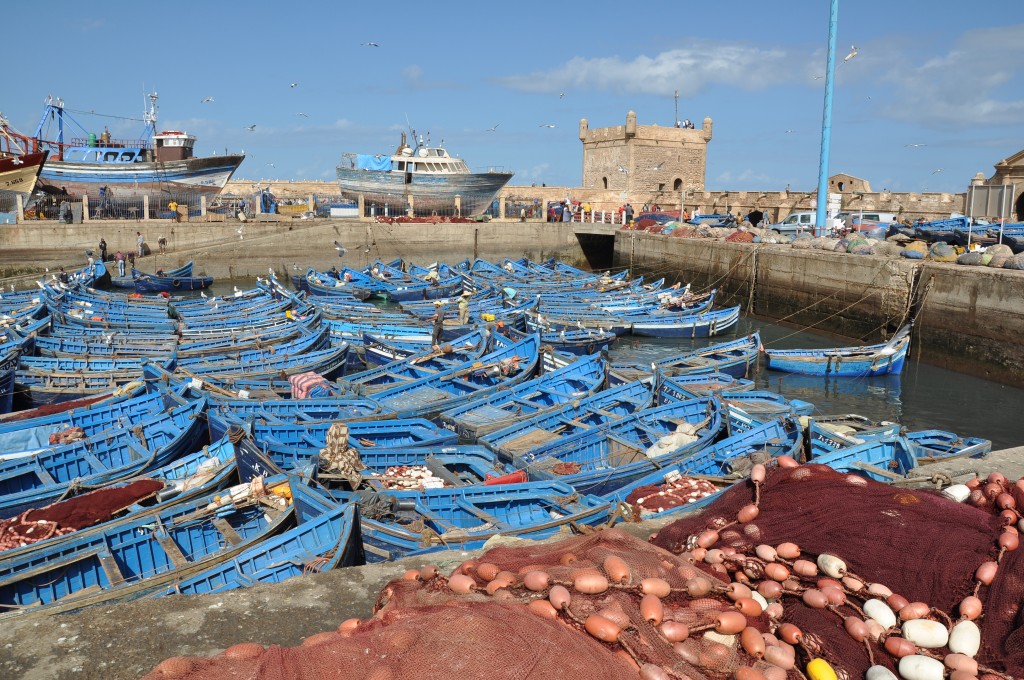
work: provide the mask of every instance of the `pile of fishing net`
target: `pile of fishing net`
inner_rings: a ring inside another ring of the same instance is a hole
[[[65,535],[110,520],[118,513],[163,489],[165,484],[157,480],[141,479],[131,483],[100,489],[36,509],[27,510],[12,518],[0,520],[0,552],[21,547],[57,536]]]
[[[733,486],[702,514],[677,521],[646,542],[615,528],[558,542],[500,546],[462,564],[446,577],[430,564],[406,573],[383,589],[370,620],[347,619],[334,631],[316,634],[294,649],[241,643],[210,659],[175,657],[160,664],[148,678],[261,678],[265,679],[346,678],[610,678],[747,680],[893,678],[940,680],[954,667],[959,677],[1008,678],[1024,675],[1024,620],[1021,613],[1024,575],[1015,526],[1024,486],[997,477],[951,492],[963,504],[934,492],[899,489],[816,465],[797,466],[787,459],[784,467],[753,466],[750,480]]]

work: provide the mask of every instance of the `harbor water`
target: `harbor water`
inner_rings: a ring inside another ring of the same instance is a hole
[[[912,344],[903,374],[868,378],[833,378],[797,375],[766,370],[763,358],[755,374],[747,377],[756,381],[756,389],[765,389],[815,404],[815,415],[859,414],[875,420],[898,422],[908,430],[938,429],[952,431],[963,437],[973,436],[991,439],[994,450],[1024,445],[1024,431],[1016,421],[1015,414],[1024,413],[1024,389],[1008,386],[933,366],[919,360]],[[613,360],[649,362],[758,331],[764,346],[777,349],[831,347],[857,343],[778,325],[764,319],[742,316],[734,332],[708,339],[660,339],[620,337],[610,354]],[[215,295],[231,295],[236,288],[244,290],[254,286],[251,280],[217,280],[209,292]]]

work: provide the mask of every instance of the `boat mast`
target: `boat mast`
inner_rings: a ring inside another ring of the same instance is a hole
[[[145,128],[143,134],[143,139],[151,139],[156,133],[157,116],[158,108],[156,104],[158,97],[158,92],[153,92],[147,95],[149,101],[149,105],[148,109],[144,111],[143,118],[145,124]]]

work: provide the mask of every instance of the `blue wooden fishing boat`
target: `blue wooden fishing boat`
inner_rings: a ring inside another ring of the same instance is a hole
[[[306,574],[326,572],[338,568],[363,565],[365,560],[356,503],[338,503],[305,485],[292,483],[291,488],[296,526],[258,542],[246,551],[188,578],[175,582],[173,586],[158,592],[154,596],[218,593],[262,583],[279,583],[289,578]]]
[[[610,350],[618,337],[614,332],[595,329],[576,329],[553,331],[548,331],[538,328],[536,324],[527,320],[527,328],[532,331],[541,333],[541,342],[552,347],[557,351],[565,352],[580,356],[598,353]],[[506,326],[499,332],[514,340],[522,339],[527,334],[510,326]]]
[[[211,276],[183,276],[148,274],[132,269],[132,274],[136,292],[146,294],[166,292],[171,293],[205,289],[211,286],[215,279]]]
[[[110,282],[111,286],[117,288],[135,289],[135,278],[134,274],[137,270],[132,268],[129,274],[122,276],[112,276]],[[192,277],[194,261],[190,261],[185,264],[167,271],[158,272],[159,276],[180,277]],[[138,273],[148,275],[143,272]]]
[[[809,451],[812,458],[827,454],[839,449],[860,445],[869,439],[884,438],[891,438],[902,434],[902,427],[897,423],[885,421],[874,421],[858,414],[844,414],[829,416],[819,416],[808,419],[806,428]]]
[[[22,357],[15,379],[15,403],[20,404],[20,408],[30,408],[76,399],[119,388],[130,390],[129,385],[141,379],[142,360],[136,359],[81,361],[69,358],[58,359],[34,357],[29,361]],[[173,368],[176,359],[173,355],[159,362],[166,368]],[[101,370],[102,365],[110,366],[109,370]],[[106,364],[95,363],[98,361],[106,361]]]
[[[198,399],[164,413],[141,420],[131,428],[42,450],[31,455],[0,461],[0,518],[11,517],[27,509],[38,507],[68,494],[120,481],[165,465],[189,451],[194,451],[198,442],[206,432],[205,421],[199,417],[206,409],[206,399]]]
[[[749,390],[732,393],[728,391],[714,392],[724,404],[740,409],[757,419],[763,420],[781,416],[808,416],[813,413],[814,404],[797,399],[788,399],[780,394],[765,390]],[[660,395],[670,394],[672,402],[699,396],[695,393],[690,393],[684,386],[669,377],[662,380]]]
[[[726,373],[737,378],[745,378],[752,374],[757,364],[760,341],[760,334],[756,332],[747,336],[726,342],[711,344],[706,347],[663,358],[651,362],[627,361],[612,362],[612,373],[623,380],[634,380],[650,376],[655,369],[661,374],[666,376],[687,375],[716,372]]]
[[[431,417],[443,410],[454,407],[471,400],[482,398],[500,389],[516,385],[533,376],[539,364],[539,337],[535,335],[521,341],[499,349],[464,365],[427,377],[374,393],[373,399],[385,408],[390,409],[404,417]]]
[[[133,600],[209,569],[244,552],[261,541],[295,525],[294,504],[287,504],[287,495],[295,496],[290,487],[303,483],[295,477],[278,476],[269,479],[257,486],[242,484],[225,492],[217,491],[184,503],[176,504],[158,514],[115,525],[105,531],[59,546],[53,554],[27,555],[21,560],[5,561],[0,569],[0,620],[42,613],[53,614],[102,603]]]
[[[60,543],[81,539],[91,533],[98,533],[119,522],[129,521],[158,512],[165,508],[224,487],[242,477],[241,481],[250,481],[253,475],[246,475],[240,471],[236,458],[235,447],[229,435],[225,434],[211,444],[147,474],[63,500],[46,507],[55,508],[72,504],[87,504],[91,514],[96,514],[97,507],[109,509],[111,520],[88,527],[78,527],[72,533],[54,535],[44,540],[0,552],[0,564],[32,552],[52,551]],[[131,485],[140,480],[154,481],[160,485],[150,496],[138,499],[127,505],[100,505],[97,491],[101,492]],[[27,516],[28,521],[34,520],[37,513],[33,509]]]
[[[367,367],[383,366],[399,360],[407,359],[424,353],[429,354],[434,352],[429,335],[425,336],[425,342],[404,342],[364,332],[362,343],[363,356]],[[490,333],[485,329],[480,329],[446,342],[436,351],[446,356],[461,356],[467,359],[481,356],[488,348]]]
[[[627,317],[626,319],[631,325],[631,331],[633,335],[664,338],[701,338],[719,335],[733,328],[739,320],[739,306],[691,314],[665,315],[648,319],[637,317]]]
[[[839,471],[859,475],[881,482],[887,483],[903,479],[918,466],[914,449],[903,436],[889,438],[871,439],[862,444],[837,450],[814,458],[811,462],[827,465]]]
[[[639,381],[635,381],[601,391],[576,403],[570,403],[554,411],[538,415],[497,431],[482,435],[478,441],[507,460],[514,459],[534,447],[549,442],[559,441],[562,437],[597,428],[645,409],[651,405],[655,396],[649,384]]]
[[[11,346],[0,351],[0,414],[9,413],[12,409],[15,385],[15,378],[18,367],[21,352],[20,347]]]
[[[723,407],[715,396],[702,398],[655,407],[600,427],[526,450],[511,461],[516,467],[527,470],[531,479],[549,479],[563,481],[582,493],[605,494],[651,471],[710,445],[719,437],[724,427]]]
[[[840,449],[856,446],[870,440],[891,438],[902,435],[911,447],[919,465],[963,458],[983,458],[991,451],[991,440],[973,437],[961,437],[952,432],[934,429],[906,432],[899,424],[886,422],[876,423],[861,416],[851,415],[827,417],[808,420],[807,433],[812,456],[819,457]]]
[[[7,458],[18,452],[34,451],[50,447],[49,437],[74,428],[80,428],[82,436],[89,437],[130,426],[143,418],[160,413],[177,405],[170,397],[155,388],[129,398],[90,405],[41,417],[0,423],[0,459]]]
[[[467,550],[480,547],[490,538],[497,535],[535,539],[543,538],[581,526],[598,526],[609,522],[610,503],[591,495],[579,494],[568,484],[552,481],[500,485],[459,487],[418,491],[390,491],[374,495],[358,494],[355,498],[360,507],[360,520],[366,558],[370,563],[397,559],[407,555],[424,554],[447,549]],[[352,494],[338,494],[344,499]]]
[[[252,422],[253,437],[260,444],[265,455],[279,467],[285,470],[294,469],[305,464],[325,448],[327,432],[334,423],[330,422],[304,423],[297,425],[263,419]],[[442,446],[454,445],[458,440],[455,434],[424,419],[391,419],[348,423],[349,432],[348,445],[358,450]]]
[[[191,377],[196,376],[215,384],[242,389],[254,388],[268,381],[281,380],[285,391],[290,391],[290,386],[283,377],[313,371],[329,380],[338,377],[346,370],[349,346],[344,344],[339,347],[331,347],[321,350],[309,351],[292,356],[256,352],[249,358],[235,361],[231,358],[219,359],[212,355],[180,367],[178,371]],[[255,353],[259,353],[262,358],[256,358]]]
[[[436,348],[428,343],[419,351],[384,365],[380,365],[348,376],[343,380],[337,382],[342,390],[358,395],[371,394],[398,385],[433,376],[448,370],[465,366],[483,356],[489,345],[489,332],[480,331],[440,345]],[[380,357],[381,348],[378,344],[378,349],[373,351]],[[370,353],[364,344],[364,356]]]
[[[901,373],[909,346],[912,324],[906,324],[886,343],[857,347],[849,347],[822,349],[764,350],[770,369],[787,372],[815,375],[849,377],[862,377]]]
[[[662,376],[659,386],[663,394],[674,394],[671,399],[680,400],[713,393],[726,392],[732,393],[752,390],[756,384],[752,381],[742,378],[736,378],[728,374],[719,372]]]
[[[934,429],[908,432],[904,435],[914,451],[918,464],[926,464],[947,461],[953,459],[971,458],[975,459],[985,457],[991,452],[992,444],[991,440],[974,437],[960,437],[956,433]]]
[[[558,369],[486,398],[475,399],[461,406],[443,411],[438,417],[445,427],[458,433],[461,438],[474,441],[484,434],[506,427],[525,418],[549,412],[571,402],[577,402],[590,396],[606,382],[606,365],[600,354],[594,354],[580,359]]]
[[[519,473],[511,466],[500,461],[494,453],[479,445],[451,445],[447,446],[418,446],[406,448],[381,448],[365,447],[359,450],[359,459],[366,468],[360,472],[361,481],[356,487],[379,491],[396,490],[410,490],[518,482],[527,481],[525,474]],[[318,480],[331,488],[351,489],[351,482],[348,477],[325,468],[327,463],[317,456]]]
[[[380,404],[369,398],[357,399],[349,397],[335,397],[292,399],[279,398],[275,399],[234,399],[223,397],[216,397],[212,406],[227,417],[242,421],[249,419],[262,419],[296,424],[328,421],[333,422],[341,421],[346,423],[365,420],[373,420],[396,417],[392,411],[384,409]]]
[[[627,505],[619,511],[625,517],[640,520],[656,516],[666,516],[699,509],[716,499],[722,490],[737,482],[744,483],[752,466],[785,455],[800,460],[803,438],[799,425],[794,419],[775,419],[753,429],[732,435],[709,447],[700,450],[678,461],[653,471],[602,496],[613,503]],[[713,482],[720,490],[704,497],[693,493],[693,485],[680,484],[682,477],[695,477]],[[650,501],[658,494],[678,495],[675,505]]]

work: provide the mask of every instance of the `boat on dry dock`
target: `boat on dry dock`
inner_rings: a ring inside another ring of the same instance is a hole
[[[414,148],[408,144],[405,132],[394,155],[343,153],[336,173],[343,197],[354,199],[362,196],[367,205],[374,204],[388,206],[390,215],[404,215],[410,207],[415,215],[453,214],[458,196],[458,212],[462,217],[482,213],[511,178],[513,173],[493,170],[473,173],[463,159],[451,156],[445,147],[431,146],[420,137]]]

